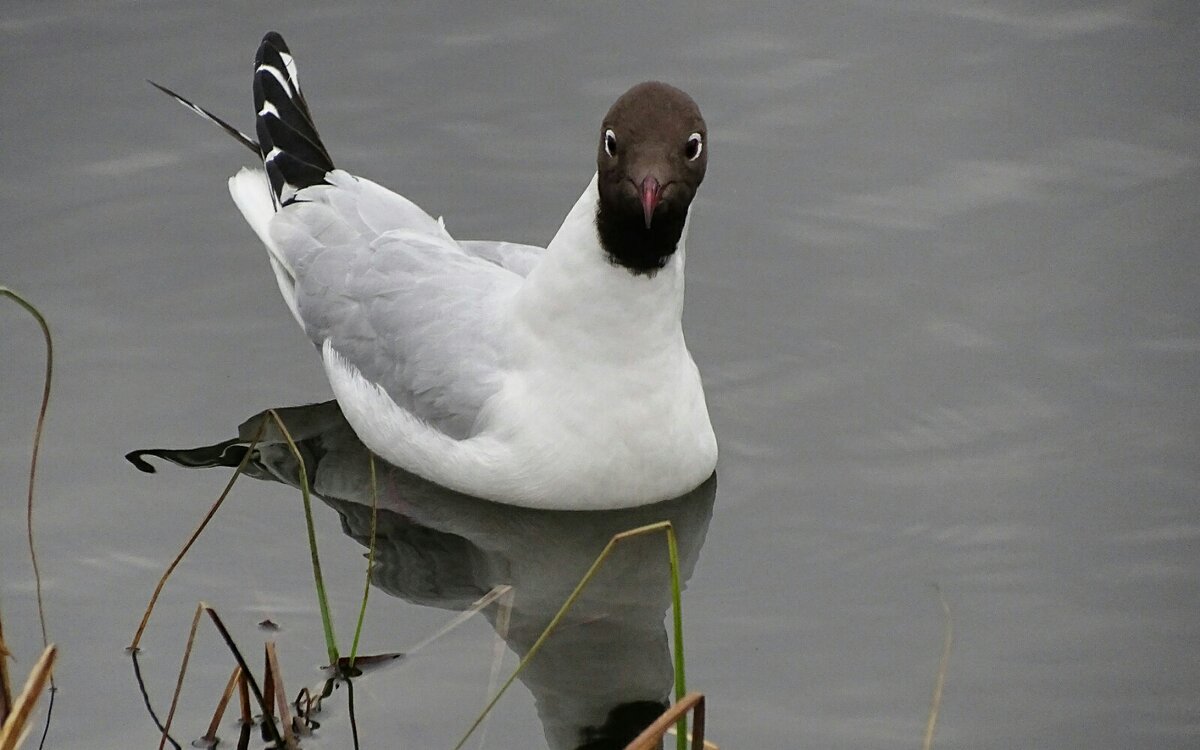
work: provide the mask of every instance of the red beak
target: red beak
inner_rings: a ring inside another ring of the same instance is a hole
[[[640,190],[641,203],[643,205],[645,224],[646,229],[650,229],[653,215],[661,197],[662,188],[658,181],[652,176],[646,176],[642,182]]]

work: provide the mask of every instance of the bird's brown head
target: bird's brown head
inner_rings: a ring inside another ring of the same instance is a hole
[[[601,124],[597,158],[599,201],[596,220],[601,242],[611,261],[638,274],[652,275],[663,266],[676,250],[691,203],[705,173],[708,155],[707,128],[697,105],[687,93],[660,81],[637,84],[616,100]]]

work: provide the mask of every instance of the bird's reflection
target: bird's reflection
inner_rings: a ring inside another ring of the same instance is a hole
[[[455,493],[377,460],[375,485],[378,499],[377,540],[372,582],[387,593],[421,605],[462,611],[499,584],[513,587],[512,609],[504,640],[522,658],[614,534],[659,521],[671,520],[678,537],[681,581],[690,577],[710,521],[716,486],[715,475],[688,495],[650,506],[614,511],[541,511],[499,504]],[[550,748],[622,748],[667,707],[674,680],[664,620],[671,600],[666,545],[660,533],[624,540],[520,677],[534,697]],[[372,494],[368,454],[334,402],[276,410],[303,456],[311,490],[340,514],[345,534],[366,546],[370,539]],[[264,419],[258,414],[241,425],[238,438],[214,445],[184,450],[153,449],[131,453],[128,458],[142,470],[153,471],[143,458],[149,454],[186,467],[238,466]],[[245,469],[256,478],[297,485],[297,460],[277,429],[268,424]],[[495,627],[495,607],[482,610]]]

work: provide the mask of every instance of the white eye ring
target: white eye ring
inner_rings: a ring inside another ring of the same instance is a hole
[[[611,129],[607,129],[604,135],[604,139],[603,143],[606,154],[610,157],[615,157],[617,145],[614,131]]]
[[[703,142],[701,134],[697,132],[690,135],[687,141],[685,153],[689,161],[697,160],[703,151]]]

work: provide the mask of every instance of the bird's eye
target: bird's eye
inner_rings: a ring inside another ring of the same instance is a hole
[[[703,140],[700,133],[693,133],[688,138],[685,149],[685,155],[689,161],[694,161],[700,156],[703,150]]]
[[[604,136],[604,147],[606,154],[610,157],[615,157],[616,153],[617,145],[615,134],[612,129],[606,129]]]

